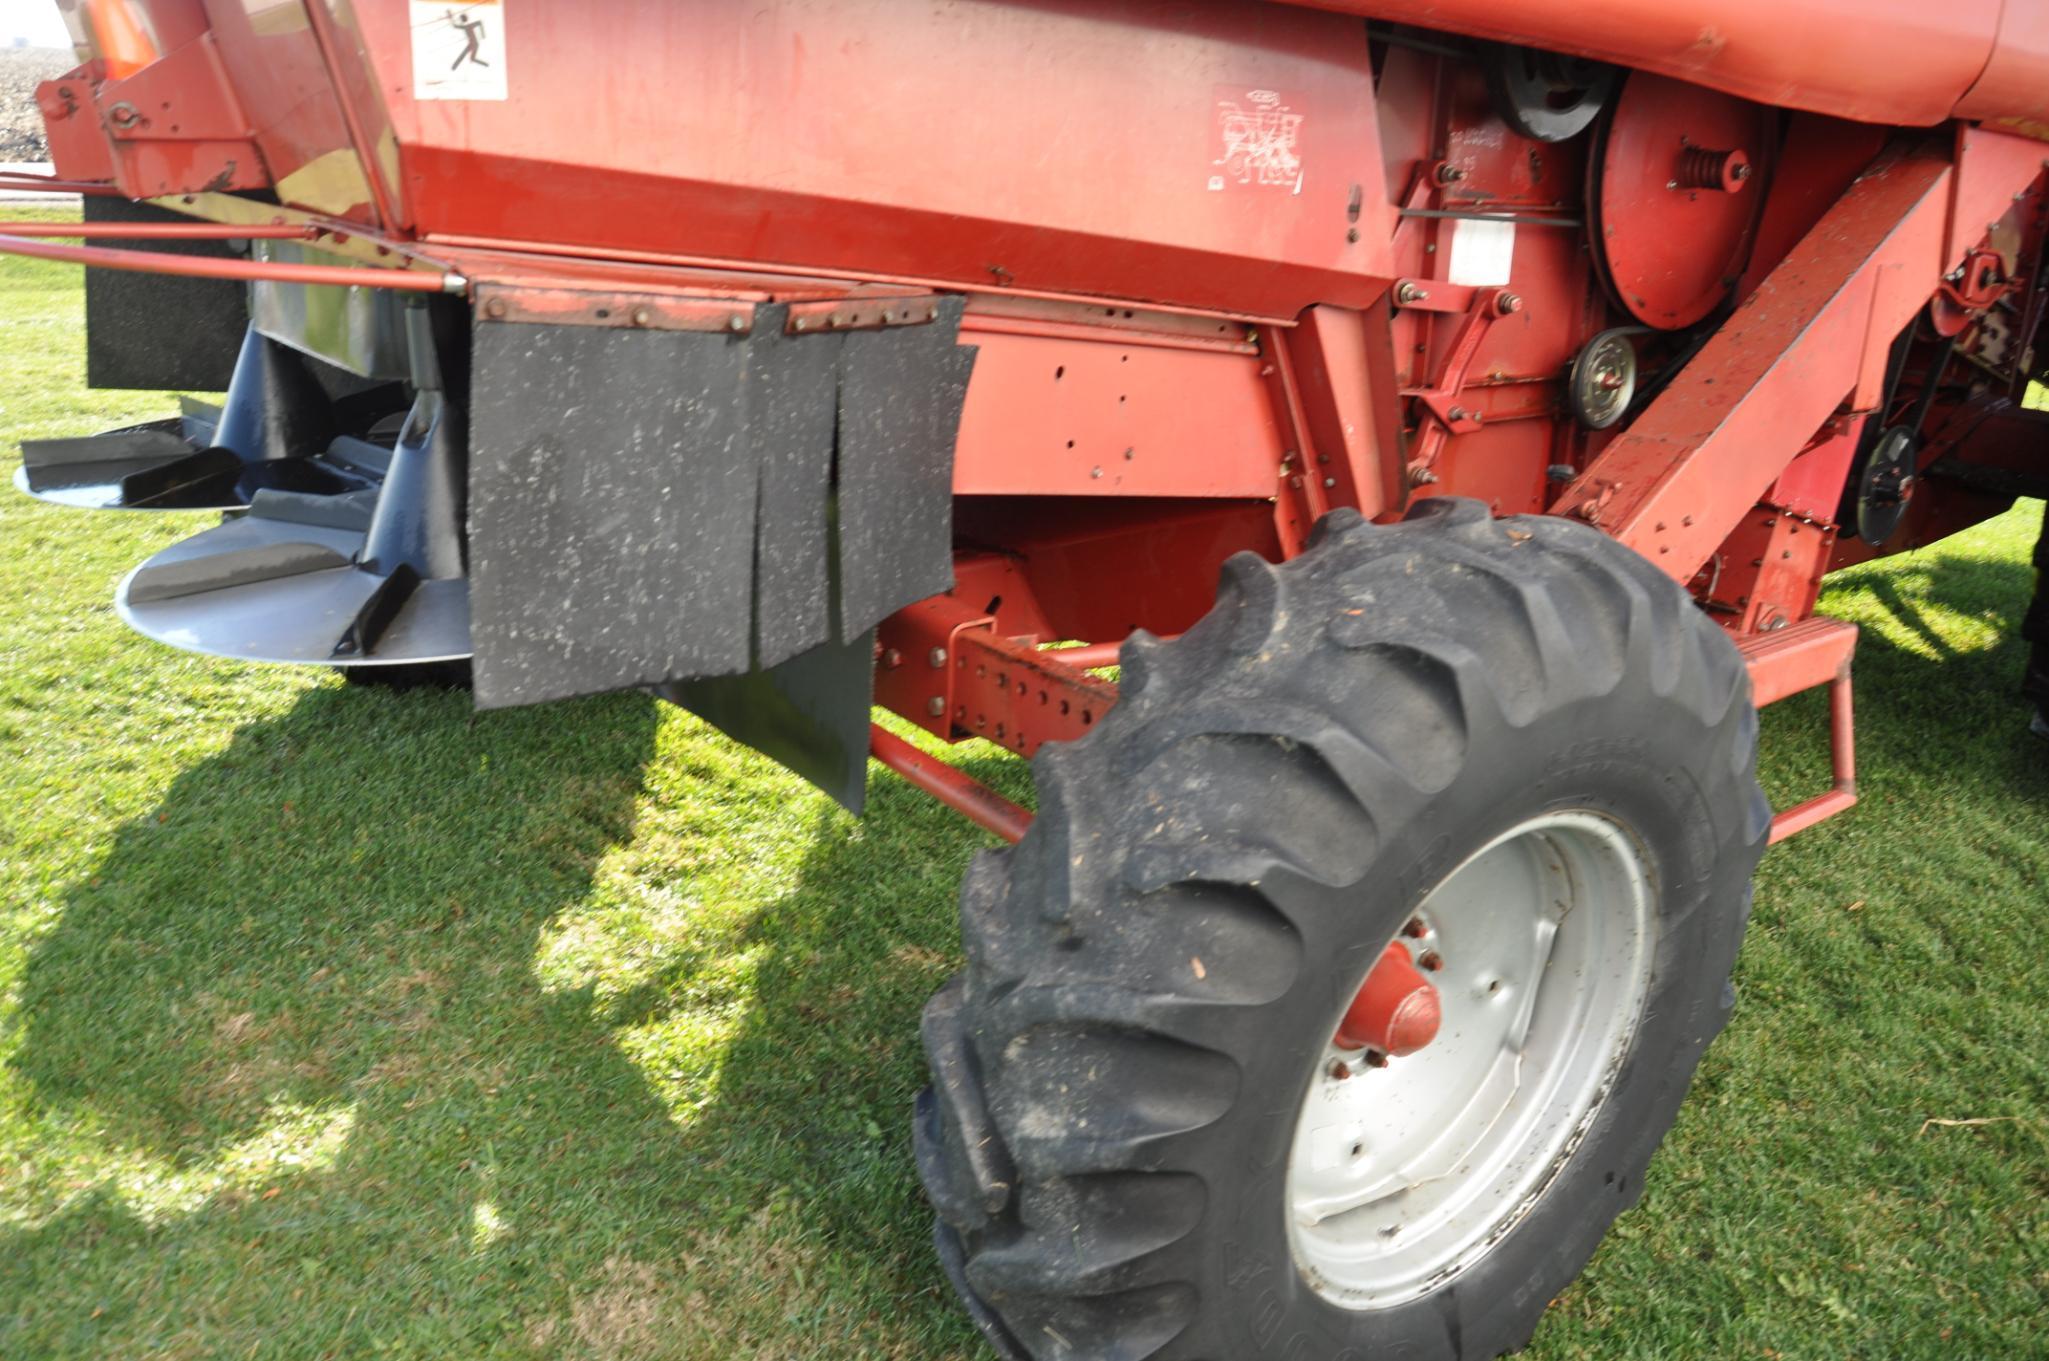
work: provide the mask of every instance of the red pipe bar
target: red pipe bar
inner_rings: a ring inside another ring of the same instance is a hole
[[[225,260],[86,246],[59,245],[0,234],[0,253],[120,270],[202,278],[321,285],[356,286],[420,292],[464,292],[468,281],[454,273],[432,273],[395,269],[359,268],[266,261]],[[242,227],[235,234],[246,237],[250,229]],[[133,229],[124,227],[122,235],[132,234]]]
[[[1013,843],[1019,841],[1032,821],[1032,814],[953,766],[929,756],[915,746],[878,725],[871,725],[871,753],[876,761],[977,824]]]
[[[1117,664],[1122,641],[1086,644],[1070,648],[1051,648],[1042,650],[1045,659],[1059,664],[1084,670]]]
[[[121,196],[120,191],[110,184],[99,182],[73,181],[16,172],[0,172],[0,190],[28,191],[108,197]]]
[[[189,223],[66,223],[0,222],[0,234],[29,238],[52,237],[87,239],[192,240],[275,239],[311,239],[319,235],[319,229],[305,225],[283,224],[236,225],[194,221]]]
[[[1109,642],[1090,643],[1068,648],[1042,648],[1042,659],[1085,670],[1118,665],[1123,640]],[[1172,641],[1178,634],[1157,635],[1161,641]]]

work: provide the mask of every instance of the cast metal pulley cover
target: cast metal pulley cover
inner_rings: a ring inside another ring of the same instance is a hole
[[[1503,44],[1492,47],[1486,64],[1489,94],[1496,113],[1516,131],[1529,138],[1548,143],[1562,142],[1585,132],[1606,105],[1620,76],[1618,69],[1601,62],[1535,49]]]
[[[1621,420],[1636,392],[1638,369],[1636,350],[1630,337],[1643,328],[1612,328],[1592,337],[1574,359],[1569,378],[1569,396],[1573,415],[1590,430],[1608,429]]]

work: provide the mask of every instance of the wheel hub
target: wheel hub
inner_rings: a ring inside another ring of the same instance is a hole
[[[1370,1056],[1408,1056],[1422,1049],[1434,1039],[1441,1025],[1441,1002],[1435,987],[1416,967],[1407,948],[1398,941],[1391,942],[1354,999],[1338,1029],[1332,1044],[1341,1051],[1364,1051]]]
[[[1311,1082],[1298,1117],[1287,1182],[1289,1235],[1297,1266],[1319,1294],[1344,1307],[1367,1310],[1402,1303],[1472,1263],[1526,1214],[1598,1109],[1633,1032],[1648,982],[1653,888],[1636,841],[1614,820],[1590,813],[1559,813],[1525,823],[1482,849],[1427,896],[1404,935],[1385,949],[1339,1024]]]

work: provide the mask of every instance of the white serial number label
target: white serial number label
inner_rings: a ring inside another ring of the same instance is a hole
[[[423,100],[508,100],[504,0],[474,0],[470,3],[438,3],[433,0],[411,0],[410,13],[415,96]]]

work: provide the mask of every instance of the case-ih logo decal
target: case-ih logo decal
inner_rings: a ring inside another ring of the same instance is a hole
[[[1283,93],[1270,89],[1218,86],[1215,90],[1215,129],[1212,145],[1216,148],[1208,188],[1218,192],[1232,185],[1278,187],[1299,193],[1303,174],[1299,143],[1304,116]]]
[[[503,0],[412,0],[410,7],[415,96],[424,100],[507,100],[508,94],[506,67],[507,48]]]

